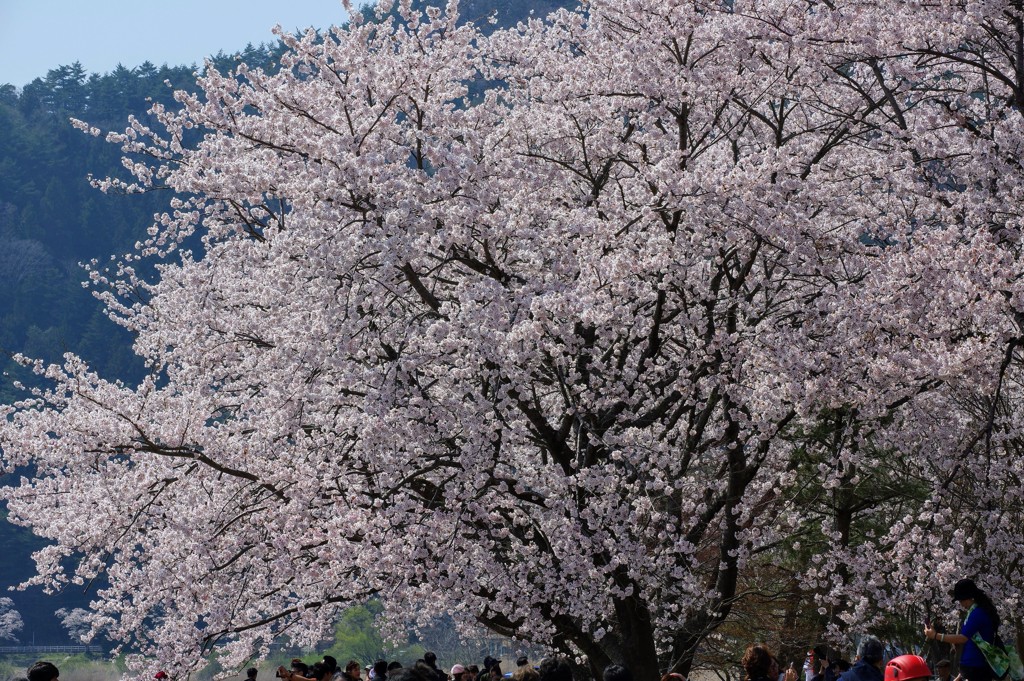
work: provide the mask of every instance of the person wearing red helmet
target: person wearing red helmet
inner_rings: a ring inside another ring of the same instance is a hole
[[[932,674],[926,661],[918,655],[903,655],[894,658],[888,662],[885,668],[884,681],[915,681],[921,679],[929,680]]]

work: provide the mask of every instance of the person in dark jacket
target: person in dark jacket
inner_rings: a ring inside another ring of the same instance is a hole
[[[436,680],[437,681],[448,681],[448,675],[437,667],[437,658],[435,653],[431,651],[427,651],[424,655],[424,663],[431,671]]]
[[[850,670],[842,674],[839,681],[883,681],[884,657],[884,647],[878,638],[868,634],[862,638],[858,646],[857,661]]]

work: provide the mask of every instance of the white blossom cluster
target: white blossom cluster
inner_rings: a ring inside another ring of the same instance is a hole
[[[17,634],[23,629],[24,623],[20,613],[15,607],[13,600],[7,597],[0,597],[0,640],[17,641]]]

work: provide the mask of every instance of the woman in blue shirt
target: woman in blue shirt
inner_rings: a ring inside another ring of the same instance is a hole
[[[937,633],[932,626],[925,627],[925,637],[940,642],[963,646],[960,662],[960,672],[965,681],[993,681],[994,677],[992,671],[978,647],[972,639],[976,633],[986,642],[994,644],[1001,620],[990,598],[969,579],[961,579],[955,585],[951,594],[968,613],[959,634],[949,634]]]

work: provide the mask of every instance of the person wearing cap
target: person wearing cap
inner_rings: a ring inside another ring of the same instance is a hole
[[[924,632],[926,638],[953,645],[963,645],[960,661],[960,673],[965,681],[991,681],[994,677],[992,671],[980,650],[973,640],[976,635],[988,643],[994,643],[1000,624],[999,615],[991,599],[971,579],[960,579],[954,586],[951,595],[968,614],[958,634],[937,633],[932,625],[926,625]]]
[[[935,681],[950,681],[952,669],[951,663],[949,659],[942,659],[935,663],[934,669],[935,675]]]
[[[839,681],[883,681],[883,672],[884,646],[878,638],[872,635],[866,635],[860,641],[857,651],[857,661],[850,670],[842,674]]]
[[[491,669],[494,667],[498,667],[498,678],[502,677],[501,659],[497,659],[489,655],[483,658],[483,669],[481,669],[479,674],[476,675],[476,681],[488,681],[493,678]]]
[[[455,664],[451,669],[449,676],[454,681],[471,681],[468,677],[466,667],[461,664]]]
[[[489,681],[493,679],[500,679],[502,675],[500,664],[501,660],[488,655],[484,660],[482,669],[476,678],[476,681]]]
[[[926,662],[921,656],[909,654],[896,657],[889,661],[885,668],[884,681],[926,681],[931,678],[931,671]]]

